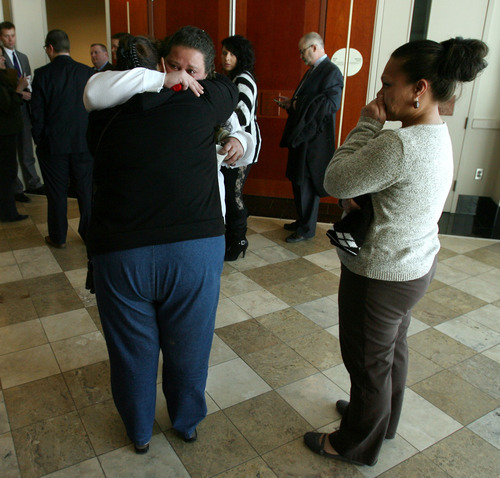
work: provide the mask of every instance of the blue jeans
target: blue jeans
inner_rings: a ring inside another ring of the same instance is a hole
[[[224,254],[224,236],[98,254],[93,257],[96,298],[110,358],[112,391],[115,404],[123,420],[130,439],[139,446],[150,442],[155,413],[157,368],[160,348],[163,354],[163,389],[173,427],[185,437],[189,437],[206,415],[205,389],[219,293]]]

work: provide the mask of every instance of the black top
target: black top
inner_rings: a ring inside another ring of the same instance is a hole
[[[88,136],[89,147],[95,158],[94,181],[94,201],[90,229],[87,242],[89,254],[94,254],[186,240],[218,236],[224,234],[224,229],[217,178],[217,166],[214,137],[214,128],[228,119],[237,104],[238,92],[233,82],[218,74],[215,80],[202,81],[205,93],[199,99],[190,90],[178,92],[166,89],[160,92],[137,95],[122,106],[90,113]]]

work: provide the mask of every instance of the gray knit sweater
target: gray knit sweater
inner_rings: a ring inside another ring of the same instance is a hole
[[[434,125],[418,125],[395,130],[382,130],[381,122],[362,116],[357,125],[348,136],[344,144],[337,150],[326,171],[324,186],[328,193],[337,198],[353,198],[367,193],[371,194],[374,212],[374,217],[363,246],[356,257],[339,250],[340,261],[354,273],[370,278],[389,281],[406,281],[420,278],[429,271],[439,247],[437,224],[452,182],[453,172],[453,159],[451,142],[446,124]]]

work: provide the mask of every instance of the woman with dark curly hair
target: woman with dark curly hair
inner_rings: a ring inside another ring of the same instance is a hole
[[[243,201],[243,188],[252,164],[257,161],[261,144],[261,137],[256,117],[257,99],[257,88],[254,76],[255,57],[251,41],[240,35],[234,35],[223,40],[221,59],[224,72],[238,87],[239,95],[239,100],[235,111],[242,128],[251,135],[255,146],[254,156],[245,161],[238,161],[233,166],[224,162],[221,169],[224,176],[226,211],[225,221],[226,225],[226,246],[225,261],[236,261],[241,252],[244,257],[248,244],[246,237],[248,211]]]

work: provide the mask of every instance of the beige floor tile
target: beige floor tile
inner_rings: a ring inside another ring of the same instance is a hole
[[[271,243],[275,245],[269,247],[261,248],[254,251],[255,255],[256,255],[262,259],[268,264],[274,264],[279,262],[292,260],[298,258],[299,256],[293,252],[281,246]]]
[[[221,290],[226,297],[230,297],[253,291],[262,289],[262,287],[253,281],[243,274],[239,272],[227,275],[221,278]]]
[[[64,377],[77,409],[79,409],[111,399],[110,372],[109,360],[105,360],[100,362],[64,372]]]
[[[97,331],[97,327],[85,308],[79,309],[50,316],[41,318],[40,320],[50,342],[53,342],[88,333]]]
[[[281,397],[276,392],[272,391],[241,403],[225,410],[225,414],[260,455],[297,438],[302,437],[305,432],[310,430],[310,425]]]
[[[448,285],[451,285],[468,278],[470,278],[470,274],[447,265],[445,261],[439,263],[435,274],[436,279]]]
[[[41,246],[27,249],[23,249],[14,251],[15,256],[23,277],[25,279],[61,272],[61,269],[54,257],[46,246]]]
[[[466,478],[470,477],[479,478],[490,478],[497,475],[500,468],[500,452],[494,447],[472,432],[466,429],[462,429],[446,439],[441,441],[424,452],[425,456],[430,459],[443,470],[454,478]]]
[[[430,328],[430,326],[424,322],[420,321],[414,317],[412,317],[410,323],[407,334],[408,337],[412,336]]]
[[[106,360],[108,359],[108,354],[104,338],[100,332],[97,331],[55,342],[51,344],[58,362],[63,372]]]
[[[482,352],[500,343],[500,334],[481,324],[471,319],[464,315],[436,326],[436,329],[477,352]]]
[[[461,428],[461,424],[410,389],[406,389],[401,417],[397,432],[398,434],[414,447],[421,451],[431,446]]]
[[[277,478],[277,476],[261,458],[255,458],[243,464],[230,469],[227,471],[217,475],[217,478],[246,478],[250,477],[269,478]]]
[[[3,303],[0,302],[0,327],[1,327],[27,321],[37,319],[38,315],[32,301],[29,297],[25,296],[17,300],[7,301]]]
[[[407,386],[410,386],[423,380],[441,371],[442,367],[436,363],[425,357],[419,353],[410,348],[409,351],[409,361],[407,381]]]
[[[427,294],[427,297],[447,307],[456,312],[456,315],[462,315],[486,305],[486,302],[454,287],[451,286],[447,286],[431,292]],[[421,321],[421,318],[417,316]]]
[[[337,398],[337,400],[344,399],[349,400],[350,389],[351,387],[350,377],[348,372],[343,363],[340,364],[323,371],[322,373],[332,381],[336,385],[344,391],[346,395],[342,397]]]
[[[12,432],[20,469],[23,477],[35,477],[44,475],[78,463],[91,458],[95,455],[79,416],[75,411],[70,413],[36,423]]]
[[[131,445],[110,452],[100,456],[99,459],[107,478],[121,477],[119,478],[144,476],[150,478],[162,478],[166,477],[187,478],[190,476],[182,463],[163,434],[159,434],[152,437],[150,445],[150,449],[146,456],[139,455],[134,452]]]
[[[333,336],[324,330],[288,341],[288,345],[313,365],[320,370],[325,370],[342,362],[339,341]]]
[[[268,287],[267,290],[290,306],[294,306],[299,305],[305,302],[309,302],[318,299],[322,297],[320,293],[308,287],[298,279],[293,281],[285,282]]]
[[[489,281],[485,280],[480,276],[476,276],[458,282],[454,284],[454,287],[478,298],[486,302],[490,303],[500,299],[500,282],[493,284]]]
[[[481,354],[480,354],[467,359],[449,369],[451,372],[461,377],[465,380],[496,399],[500,400],[500,380],[497,378],[500,377],[500,364]]]
[[[302,314],[323,328],[329,327],[338,323],[338,305],[336,300],[333,300],[328,297],[322,297],[309,302],[303,303],[294,307],[297,310]]]
[[[262,456],[265,461],[276,474],[279,477],[300,477],[329,478],[333,477],[352,478],[360,478],[363,476],[355,466],[335,460],[329,460],[316,454],[309,450],[303,442],[303,438],[299,438],[272,451]]]
[[[251,251],[257,251],[260,249],[277,246],[276,245],[276,243],[263,236],[259,234],[255,233],[248,236],[250,238],[249,241],[249,245],[248,250]]]
[[[112,400],[107,400],[79,410],[80,417],[95,451],[98,456],[102,454],[131,443],[127,435],[124,425]]]
[[[65,273],[69,280],[71,284],[77,293],[85,307],[93,306],[96,305],[96,298],[95,294],[91,294],[89,290],[87,290],[85,286],[87,277],[87,272],[86,261],[84,266],[86,267],[75,270],[66,271]]]
[[[412,310],[412,317],[414,317],[426,324],[430,326],[435,326],[447,321],[460,315],[460,313],[445,304],[438,302],[430,297],[430,293],[422,298]]]
[[[500,307],[490,304],[475,310],[464,315],[469,318],[493,330],[498,333],[500,333]]]
[[[266,265],[269,263],[255,253],[251,251],[247,251],[244,258],[240,255],[238,260],[231,263],[231,267],[238,271],[244,271],[252,269],[257,267],[261,267]]]
[[[271,331],[275,336],[284,341],[288,341],[315,332],[319,332],[322,328],[293,308],[288,308],[273,313],[258,317],[256,320],[262,325]]]
[[[484,273],[493,269],[493,266],[484,263],[476,260],[464,255],[460,254],[449,258],[444,260],[439,263],[438,270],[441,265],[444,264],[455,269],[467,273],[470,277],[470,275],[475,276]]]
[[[232,297],[231,300],[251,316],[255,318],[267,314],[287,308],[288,305],[270,292],[263,289],[250,292]]]
[[[283,399],[287,401],[313,428],[318,428],[326,425],[340,418],[335,406],[337,400],[346,398],[346,393],[325,376],[319,373],[277,389],[277,391]]]
[[[475,250],[465,253],[465,255],[473,259],[483,262],[488,265],[491,265],[497,268],[500,268],[500,255],[497,251],[491,250],[488,246],[480,249]]]
[[[215,333],[213,339],[209,362],[209,366],[215,365],[232,360],[239,356]]]
[[[332,249],[304,256],[304,259],[308,260],[314,264],[322,268],[327,270],[338,269],[341,265],[336,249],[332,247]]]
[[[255,319],[249,319],[249,320],[217,329],[217,335],[237,354],[241,356],[249,354],[278,344],[280,341],[269,329],[263,326]]]
[[[483,353],[484,356],[489,358],[490,359],[495,361],[500,364],[500,344],[496,346],[489,349],[484,352]]]
[[[0,459],[0,475],[4,478],[21,478],[21,474],[19,469],[14,442],[12,438],[12,434],[9,432],[7,433],[0,434],[0,455],[3,459]]]
[[[54,472],[44,476],[46,478],[67,478],[71,477],[86,478],[105,478],[105,476],[98,458],[93,458],[82,462],[59,471]]]
[[[19,267],[16,263],[15,265],[9,265],[0,267],[0,284],[21,280],[23,277]]]
[[[81,309],[83,305],[82,302],[76,292],[72,289],[61,289],[63,290],[53,291],[46,294],[39,294],[32,296],[33,305],[39,317],[45,317],[77,309]]]
[[[1,356],[0,357],[0,375],[2,382],[3,390],[12,387],[60,373],[60,370],[51,348],[49,344],[45,344],[37,347]]]
[[[47,343],[47,338],[41,325],[40,321],[38,319],[16,324],[8,325],[0,328],[0,355],[4,355],[10,353],[28,349],[34,347]]]
[[[323,272],[305,277],[299,279],[299,281],[308,287],[318,292],[323,296],[328,296],[338,291],[339,280],[339,276],[331,271]]]
[[[418,352],[430,360],[443,367],[448,368],[476,354],[476,352],[472,349],[433,328],[421,332],[408,338],[408,344],[410,348]]]
[[[250,354],[243,357],[246,363],[266,381],[272,388],[277,388],[317,373],[317,369],[313,366],[297,353],[288,346],[284,344],[278,344]]]
[[[40,421],[52,418],[74,411],[75,407],[67,386],[61,374],[60,374],[14,387],[5,390],[4,393],[6,405],[8,411],[11,428],[13,430],[30,425]]]
[[[0,435],[2,435],[10,431],[11,428],[10,425],[4,398],[4,394],[0,389]]]
[[[406,478],[410,477],[427,478],[449,478],[451,477],[423,454],[419,454],[411,457],[407,460],[401,463],[380,475],[380,478]]]
[[[488,395],[451,372],[445,370],[435,375],[412,386],[412,390],[431,403],[462,424],[466,425],[498,407],[498,401]],[[450,396],[453,396],[453,400],[450,400]]]
[[[216,317],[216,321],[215,326],[216,329],[240,322],[248,320],[251,316],[241,308],[230,299],[227,299],[223,299],[219,301]]]
[[[442,247],[449,249],[457,253],[462,254],[481,248],[491,245],[494,241],[482,239],[474,238],[470,238],[447,235],[439,235],[439,239],[441,243]]]
[[[474,422],[469,424],[467,428],[475,433],[499,450],[500,450],[500,408],[497,408]]]
[[[186,443],[172,430],[167,431],[165,435],[186,468],[191,477],[195,478],[199,477],[212,476],[246,462],[257,455],[255,451],[230,421],[225,416],[221,411],[207,416],[198,428],[198,440],[193,443]]]
[[[261,378],[245,363],[239,358],[219,364],[209,368],[206,391],[213,399],[220,408],[223,409],[267,392],[271,390],[268,384]]]

